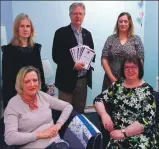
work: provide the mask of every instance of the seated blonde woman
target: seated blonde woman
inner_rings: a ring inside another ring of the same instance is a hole
[[[23,149],[27,148],[28,149],[38,148],[47,149],[69,149],[68,144],[61,139],[58,132],[70,115],[72,111],[72,105],[66,102],[51,96],[39,90],[41,86],[41,83],[39,71],[35,68],[31,66],[21,68],[18,74],[16,79],[16,83],[15,88],[16,86],[17,95],[12,98],[9,102],[6,108],[4,113],[5,133],[5,142],[9,145],[20,145],[20,148]],[[52,109],[58,110],[62,111],[61,115],[55,125],[52,116]]]
[[[144,73],[142,61],[138,58],[134,56],[130,57],[126,57],[122,65],[121,71],[122,76],[125,80],[119,80],[113,83],[110,87],[95,98],[94,103],[96,110],[100,116],[104,127],[110,134],[110,140],[107,146],[107,149],[158,149],[157,145],[157,130],[155,118],[156,114],[156,105],[155,101],[153,88],[147,83],[142,79]],[[111,105],[111,117],[107,112]]]

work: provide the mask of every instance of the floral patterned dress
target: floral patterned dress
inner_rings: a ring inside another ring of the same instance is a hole
[[[157,134],[157,130],[155,120],[156,105],[155,100],[153,93],[153,89],[149,84],[145,83],[142,85],[138,87],[134,88],[126,88],[122,85],[123,81],[122,80],[118,80],[110,86],[110,87],[95,98],[94,103],[97,102],[103,102],[105,106],[106,105],[110,105],[106,108],[111,108],[112,113],[111,116],[114,126],[115,129],[123,129],[134,122],[135,121],[137,121],[143,125],[144,125],[144,133],[140,134],[141,135],[131,136],[127,137],[121,140],[116,140],[111,138],[108,144],[107,149],[158,149],[157,144],[156,146],[157,141],[156,138]]]

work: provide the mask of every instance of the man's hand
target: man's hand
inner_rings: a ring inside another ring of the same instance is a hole
[[[74,69],[78,70],[82,70],[86,68],[84,68],[85,64],[83,63],[76,62],[74,66]]]

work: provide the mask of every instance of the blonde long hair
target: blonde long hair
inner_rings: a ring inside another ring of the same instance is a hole
[[[11,44],[14,45],[23,47],[22,46],[22,41],[20,39],[19,33],[18,33],[20,22],[25,19],[26,19],[30,22],[31,26],[31,33],[29,38],[28,39],[28,45],[32,47],[34,46],[34,42],[33,39],[35,32],[33,24],[30,18],[27,14],[23,13],[20,13],[15,19],[13,25],[13,38],[11,40]]]

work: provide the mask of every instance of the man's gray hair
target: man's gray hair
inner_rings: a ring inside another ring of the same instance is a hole
[[[73,8],[79,6],[83,8],[85,14],[85,5],[81,2],[76,2],[72,4],[71,4],[69,8],[69,13],[71,13]]]

